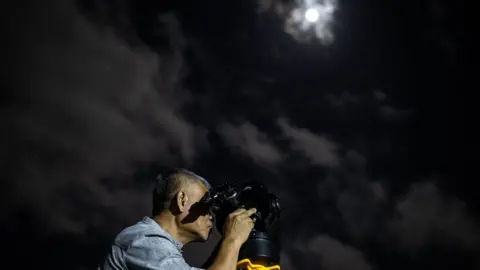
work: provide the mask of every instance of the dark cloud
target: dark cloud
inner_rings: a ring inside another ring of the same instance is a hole
[[[385,121],[398,121],[400,120],[405,121],[408,117],[412,117],[414,114],[414,110],[410,108],[399,108],[394,104],[392,104],[392,98],[384,92],[378,90],[374,90],[371,95],[359,94],[355,94],[350,91],[344,91],[339,94],[330,94],[326,95],[326,99],[331,108],[344,113],[358,112],[360,114],[371,111],[372,109],[376,110],[375,113],[378,114],[378,118]]]
[[[385,197],[383,189],[376,183],[369,183],[359,177],[358,182],[351,184],[349,188],[342,191],[338,196],[336,201],[338,210],[341,212],[342,219],[349,232],[353,237],[360,238],[372,237],[378,229],[378,224],[380,223],[384,209]]]
[[[17,46],[8,57],[15,63],[8,71],[8,82],[11,99],[1,112],[4,129],[1,145],[4,171],[9,177],[9,196],[15,204],[31,208],[43,219],[58,230],[71,230],[79,233],[86,224],[108,223],[108,216],[103,216],[103,211],[116,211],[124,217],[135,214],[134,208],[146,208],[145,191],[127,190],[118,190],[98,180],[113,173],[130,175],[134,164],[154,159],[186,163],[192,162],[202,141],[202,130],[183,119],[179,111],[188,96],[181,83],[184,62],[182,55],[183,44],[180,29],[174,16],[163,17],[170,37],[171,49],[161,56],[144,48],[133,49],[111,31],[101,30],[86,19],[70,1],[49,1],[42,4],[34,4],[35,10],[18,9],[18,13],[9,22],[18,28],[11,36]]]
[[[478,224],[467,208],[465,203],[457,198],[449,196],[441,192],[433,180],[413,184],[407,194],[397,202],[395,207],[397,212],[396,217],[390,221],[389,226],[391,233],[395,235],[400,246],[412,252],[416,252],[431,243],[460,248],[472,251],[480,252],[480,233]]]
[[[229,124],[223,124],[218,127],[218,131],[225,139],[228,145],[234,149],[237,149],[252,158],[254,163],[269,166],[277,164],[282,161],[283,155],[279,149],[271,142],[266,134],[259,131],[257,127],[248,122],[242,124],[237,127]]]
[[[275,0],[258,0],[257,3],[257,12],[262,13],[270,11],[273,11],[282,16],[284,16],[288,14],[289,9],[291,9],[293,5],[293,3],[289,1]]]
[[[278,164],[284,161],[284,155],[271,138],[265,133],[260,132],[258,128],[250,123],[246,122],[238,126],[234,126],[230,124],[222,124],[216,129],[226,141],[227,145],[233,148],[239,150],[244,154],[252,158],[254,163],[261,164]],[[338,151],[338,146],[325,136],[315,134],[307,129],[299,128],[291,124],[284,118],[279,118],[276,122],[281,131],[281,136],[288,139],[290,143],[290,150],[296,151],[302,154],[309,159],[312,165],[330,167],[338,166],[339,162]],[[273,136],[278,139],[278,136]]]
[[[315,269],[336,270],[371,270],[372,268],[362,253],[362,252],[327,235],[316,235],[318,236],[311,237],[302,241],[298,241],[295,245],[297,249],[301,250],[305,254],[307,254],[313,258],[310,267]]]
[[[386,106],[382,106],[379,108],[379,112],[382,118],[386,120],[403,120],[407,117],[411,116],[413,112],[410,110],[405,110],[397,109],[391,106],[385,105]]]
[[[287,252],[283,251],[282,251],[280,255],[281,259],[281,269],[286,270],[296,270],[299,268],[294,266],[295,264],[295,263]]]
[[[349,106],[357,104],[361,101],[360,100],[359,96],[355,96],[351,93],[347,91],[343,91],[340,95],[336,95],[332,94],[327,95],[327,99],[332,107],[336,108],[343,109],[347,106]]]
[[[283,133],[291,142],[291,146],[293,150],[301,152],[307,157],[313,165],[317,165],[329,167],[333,167],[337,166],[339,162],[337,153],[338,147],[337,145],[326,137],[317,135],[307,129],[296,127],[292,125],[285,119],[281,118],[277,122]]]

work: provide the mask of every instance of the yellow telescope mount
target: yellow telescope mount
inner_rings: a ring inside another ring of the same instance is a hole
[[[268,266],[268,261],[261,259],[259,259],[251,260],[247,258],[240,260],[237,264],[237,270],[280,270],[280,266],[278,265],[272,265]]]

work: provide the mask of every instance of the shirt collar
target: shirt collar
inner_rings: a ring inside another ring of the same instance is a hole
[[[156,221],[149,217],[144,217],[143,222],[148,223],[146,224],[152,225],[159,234],[167,237],[170,241],[174,243],[177,248],[181,251],[182,251],[183,245],[181,242],[176,239],[162,228]]]

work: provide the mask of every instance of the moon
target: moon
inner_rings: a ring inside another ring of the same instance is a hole
[[[313,8],[308,8],[305,13],[305,18],[307,21],[312,23],[317,21],[319,18],[319,13],[317,9]]]

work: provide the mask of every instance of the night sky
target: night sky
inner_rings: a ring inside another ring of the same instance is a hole
[[[1,224],[4,267],[19,269],[92,269],[102,262],[110,242],[121,229],[150,214],[153,176],[167,166],[187,167],[206,178],[213,184],[259,180],[278,196],[282,205],[282,270],[322,269],[331,270],[480,269],[480,203],[476,200],[478,175],[473,161],[478,151],[478,139],[472,135],[476,124],[466,117],[476,110],[467,105],[477,84],[467,77],[467,23],[463,1],[352,1],[208,0],[200,1],[16,0],[0,8],[2,21],[1,134]],[[195,266],[201,265],[220,237],[217,231],[207,244],[193,244],[185,248],[185,258]],[[317,3],[322,11],[316,23],[306,25],[304,5]]]

